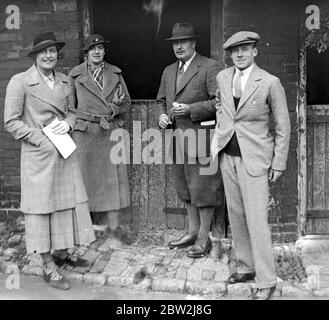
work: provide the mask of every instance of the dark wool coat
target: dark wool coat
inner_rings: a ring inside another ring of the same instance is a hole
[[[69,74],[71,86],[71,103],[77,116],[77,120],[74,129],[73,138],[77,145],[79,161],[86,187],[89,199],[90,210],[95,212],[115,210],[129,206],[130,202],[129,193],[129,189],[126,165],[113,163],[110,158],[111,149],[119,143],[115,141],[111,141],[111,135],[114,130],[122,127],[127,119],[131,104],[130,97],[120,69],[113,65],[105,63],[104,70],[104,83],[103,92],[100,91],[87,67],[87,63],[85,62],[75,67]],[[117,90],[119,84],[121,84],[125,97],[120,105],[112,103],[115,91]],[[103,116],[100,124],[89,119],[101,118],[98,116]]]
[[[21,152],[21,209],[23,213],[40,214],[46,214],[75,207],[77,203],[87,202],[87,195],[79,168],[75,152],[65,160],[41,130],[52,118],[56,117],[60,120],[66,120],[73,128],[75,121],[75,116],[68,109],[68,98],[70,91],[67,75],[55,72],[55,86],[53,90],[46,84],[35,65],[26,71],[13,76],[8,85],[6,93],[4,118],[6,130],[16,139],[22,141]]]

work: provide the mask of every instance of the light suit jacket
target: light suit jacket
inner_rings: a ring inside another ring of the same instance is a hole
[[[69,98],[70,89],[67,76],[55,71],[55,85],[53,90],[49,88],[34,64],[27,71],[14,75],[8,84],[6,92],[4,117],[5,128],[14,138],[22,142],[21,153],[21,211],[25,213],[40,214],[46,214],[75,207],[77,203],[87,202],[87,195],[78,164],[75,152],[66,159],[64,159],[43,132],[42,128],[52,119],[56,117],[60,120],[66,120],[73,129],[75,122],[75,115],[69,111]]]
[[[279,79],[265,71],[254,65],[239,103],[237,110],[235,110],[232,88],[232,82],[234,74],[234,67],[229,68],[219,72],[216,78],[221,101],[217,106],[217,123],[211,147],[212,156],[215,157],[226,145],[230,141],[235,131],[240,148],[243,161],[249,174],[253,176],[259,176],[267,173],[269,168],[277,170],[285,170],[289,147],[290,133],[290,122],[285,93]],[[273,136],[270,131],[270,115],[272,114],[275,124],[275,130]]]

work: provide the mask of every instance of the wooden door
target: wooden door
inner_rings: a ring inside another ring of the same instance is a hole
[[[306,234],[311,235],[318,235],[329,234],[329,105],[307,105],[307,181],[307,209]]]

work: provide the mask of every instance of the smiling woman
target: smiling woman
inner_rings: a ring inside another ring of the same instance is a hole
[[[210,0],[166,0],[162,1],[140,0],[98,0],[93,2],[93,10],[94,32],[104,35],[112,43],[109,52],[109,61],[123,70],[125,79],[132,99],[155,99],[160,81],[161,74],[164,67],[175,60],[171,45],[163,40],[169,36],[173,25],[179,21],[189,21],[196,27],[196,33],[200,35],[197,44],[198,52],[208,57],[210,53]]]

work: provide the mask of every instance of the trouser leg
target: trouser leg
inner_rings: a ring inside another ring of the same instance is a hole
[[[194,204],[193,206],[190,202],[186,202],[186,205],[188,217],[188,233],[193,234],[197,234],[199,233],[200,225],[200,218],[198,209]]]
[[[198,237],[201,238],[208,238],[208,233],[209,235],[210,228],[214,213],[214,207],[201,207],[203,208],[199,208],[200,220],[200,228]]]
[[[251,176],[248,173],[241,158],[237,165],[238,175],[242,196],[246,214],[246,220],[249,232],[252,253],[256,274],[255,280],[259,288],[268,288],[274,286],[276,283],[276,277],[270,228],[268,224],[268,201],[269,197],[268,176],[267,174],[257,177]]]
[[[254,272],[254,265],[250,241],[243,201],[240,188],[235,161],[238,157],[234,157],[223,153],[221,156],[220,166],[222,174],[223,181],[229,219],[232,233],[235,256],[238,264],[237,273],[249,273]]]

